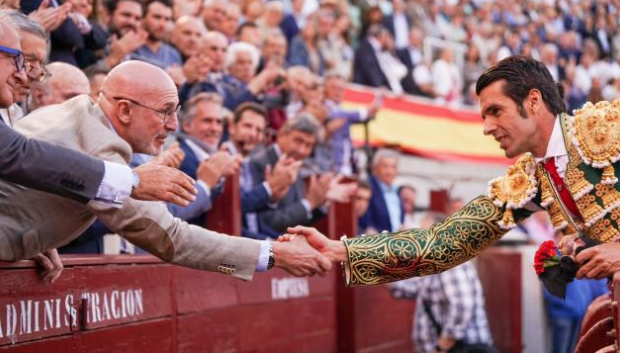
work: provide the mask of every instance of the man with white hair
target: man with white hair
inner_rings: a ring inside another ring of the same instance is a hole
[[[30,96],[30,106],[31,112],[42,107],[54,104],[60,104],[79,95],[84,94],[90,95],[91,91],[89,80],[83,72],[75,66],[61,62],[57,62],[46,65],[46,69],[49,74],[48,79],[33,86]]]
[[[16,86],[13,95],[14,104],[6,109],[0,110],[0,113],[9,125],[13,122],[21,118],[25,113],[21,105],[25,102],[32,86],[36,82],[40,82],[46,78],[46,73],[43,64],[47,58],[47,33],[37,22],[25,15],[17,11],[4,11],[0,13],[0,21],[9,21],[15,25],[19,32],[21,45],[26,65],[25,67],[26,79],[22,84]]]
[[[258,95],[274,84],[277,77],[283,74],[282,70],[278,68],[263,71],[246,84],[230,74],[225,72],[225,63],[228,41],[226,37],[220,32],[212,31],[205,36],[202,48],[200,53],[207,57],[210,61],[210,71],[206,79],[193,83],[186,83],[180,88],[179,93],[182,103],[186,102],[192,97],[202,92],[217,92],[224,98],[224,106],[233,112],[241,103],[248,101],[256,101]]]
[[[227,50],[225,62],[226,70],[234,77],[245,84],[249,84],[256,72],[259,62],[259,53],[256,47],[251,44],[242,42],[237,42],[230,45]]]
[[[255,241],[238,237],[230,237],[188,224],[173,217],[162,203],[143,202],[127,199],[121,209],[105,204],[81,204],[5,182],[0,182],[0,193],[14,196],[0,199],[0,245],[0,261],[14,261],[30,258],[39,253],[62,245],[76,237],[97,217],[114,232],[165,261],[189,267],[228,274],[246,280],[251,279],[255,271],[264,271],[276,265],[296,275],[322,274],[332,266],[327,259],[309,246],[304,239],[287,246]],[[150,64],[137,61],[129,61],[114,67],[104,82],[98,103],[94,103],[88,96],[80,96],[63,104],[47,107],[31,114],[16,125],[16,129],[34,138],[39,138],[118,163],[128,163],[132,153],[158,154],[169,133],[177,130],[178,95],[174,82],[164,71]],[[136,75],[148,76],[149,80],[138,80]]]

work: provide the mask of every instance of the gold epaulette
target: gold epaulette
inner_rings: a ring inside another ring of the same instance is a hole
[[[594,105],[590,102],[586,103],[582,109],[578,109],[574,111],[574,115],[568,119],[570,130],[571,141],[577,150],[583,162],[595,168],[603,169],[603,173],[601,183],[608,185],[614,185],[618,180],[615,175],[613,165],[616,161],[620,160],[620,100],[617,100],[612,103],[604,101],[599,102]]]
[[[506,206],[502,219],[498,225],[503,229],[510,229],[516,226],[512,210],[522,208],[535,197],[538,192],[536,174],[537,166],[531,153],[526,153],[517,160],[515,164],[509,167],[506,175],[492,180],[489,183],[488,196],[496,206],[501,207]]]

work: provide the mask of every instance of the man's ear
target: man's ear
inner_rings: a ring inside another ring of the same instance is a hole
[[[43,102],[44,98],[47,94],[47,92],[39,85],[34,85],[31,94],[33,103],[38,107],[42,106],[44,104]]]
[[[130,102],[123,100],[119,100],[117,103],[116,108],[118,116],[118,120],[124,124],[130,124],[132,119],[131,118],[132,107]]]
[[[525,108],[529,111],[530,114],[537,114],[542,105],[543,104],[541,92],[538,89],[534,88],[529,91]]]

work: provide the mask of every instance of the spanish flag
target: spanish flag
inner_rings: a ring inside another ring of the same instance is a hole
[[[369,136],[370,144],[377,147],[382,146],[398,146],[403,152],[417,155],[428,158],[449,161],[461,161],[479,163],[508,164],[512,161],[505,157],[504,153],[492,136],[484,136],[483,131],[483,121],[478,111],[474,110],[457,109],[438,105],[429,100],[410,96],[404,96],[395,98],[385,97],[383,101],[383,107],[379,110],[375,119],[369,123]],[[367,87],[351,85],[346,88],[342,105],[346,108],[356,108],[368,106],[375,100],[377,91]],[[353,141],[356,146],[363,145],[365,138],[364,126],[354,125],[351,131]]]

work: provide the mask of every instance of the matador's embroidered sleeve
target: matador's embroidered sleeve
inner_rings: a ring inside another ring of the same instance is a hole
[[[462,209],[444,221],[437,223],[428,229],[412,229],[400,232],[361,237],[344,240],[349,260],[345,264],[346,280],[347,286],[371,285],[395,281],[417,276],[436,274],[468,261],[495,242],[517,223],[532,214],[522,207],[536,196],[536,180],[532,176],[535,170],[531,156],[523,156],[510,168],[508,174],[491,182],[489,196],[481,196],[473,200]]]

